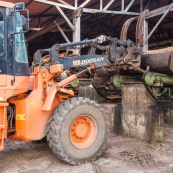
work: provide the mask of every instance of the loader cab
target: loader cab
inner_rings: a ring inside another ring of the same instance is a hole
[[[21,9],[15,7],[15,4],[13,8],[12,8],[1,6],[0,7],[0,74],[4,74],[16,76],[29,76],[29,70],[27,53],[25,41],[24,32],[22,26],[23,25],[22,20],[21,12],[24,7],[20,7]]]
[[[29,78],[30,73],[29,72],[29,68],[27,52],[25,41],[24,32],[28,30],[29,28],[29,13],[26,9],[27,19],[20,14],[25,11],[25,7],[24,3],[20,3],[14,4],[3,1],[0,1],[0,82],[0,95],[1,93],[1,89],[7,88],[13,90],[19,90],[24,87],[26,91],[26,87],[28,85],[23,83],[27,83],[27,82],[26,78]]]

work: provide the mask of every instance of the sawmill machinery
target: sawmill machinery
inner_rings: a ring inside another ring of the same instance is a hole
[[[147,43],[143,36],[143,26],[145,18],[149,10],[145,10],[139,17],[135,17],[128,19],[124,24],[120,36],[120,40],[115,38],[107,37],[108,42],[105,46],[95,45],[94,48],[98,48],[102,50],[107,60],[109,60],[109,66],[106,66],[96,69],[94,76],[92,80],[92,84],[93,88],[85,86],[78,87],[79,95],[82,96],[96,99],[97,96],[102,96],[103,100],[121,100],[121,85],[131,83],[143,83],[146,89],[153,99],[159,104],[168,105],[172,104],[172,100],[173,78],[172,76],[173,72],[173,64],[172,66],[173,58],[173,48],[171,47],[160,49],[147,51],[143,51],[143,46]],[[137,21],[136,28],[136,41],[135,43],[127,39],[128,31],[130,24],[135,20]],[[91,45],[91,50],[93,49],[93,45]]]

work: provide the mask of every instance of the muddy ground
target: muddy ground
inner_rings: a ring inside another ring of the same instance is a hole
[[[72,166],[64,163],[59,160],[54,156],[46,143],[42,143],[38,144],[19,142],[7,140],[5,141],[6,149],[0,152],[0,173],[51,173],[90,173],[173,173],[173,127],[167,125],[165,128],[165,141],[162,143],[153,143],[149,144],[145,142],[136,139],[113,135],[109,138],[108,149],[97,161],[83,165],[77,166]]]

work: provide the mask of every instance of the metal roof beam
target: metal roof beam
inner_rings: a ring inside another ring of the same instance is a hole
[[[120,0],[122,1],[121,6],[121,10],[124,11],[124,0]]]
[[[72,5],[68,3],[63,0],[56,0],[65,5],[67,5],[74,7]]]
[[[103,10],[107,10],[112,4],[115,0],[110,0],[110,1],[103,9]]]
[[[149,11],[146,17],[146,19],[154,17],[165,13],[165,10],[166,12],[168,8],[169,10],[169,7],[173,5],[173,3],[170,4],[165,6],[157,9],[155,10]],[[172,7],[170,10],[171,12],[173,9]]]
[[[91,0],[86,0],[86,1],[82,3],[79,7],[79,8],[82,7],[83,7],[88,4]]]
[[[127,12],[135,1],[136,0],[131,0],[131,1],[128,5],[124,11]]]
[[[118,11],[106,10],[92,9],[87,8],[83,8],[83,12],[88,13],[102,13],[113,14],[117,14],[132,15],[140,15],[140,13],[132,12]]]
[[[67,23],[73,32],[74,30],[75,32],[75,28],[74,25],[73,25],[65,14],[60,7],[56,5],[57,6],[55,6],[61,15]]]
[[[147,43],[150,37],[153,33],[157,27],[158,27],[161,22],[172,8],[173,8],[173,3],[170,5],[169,6],[166,11],[165,10],[162,16],[153,28],[150,32],[150,33],[145,41],[144,46],[145,44],[146,43]]]
[[[104,9],[103,8],[103,0],[100,0],[100,10]]]
[[[68,44],[70,41],[64,32],[61,28],[57,23],[55,20],[54,23],[63,37]]]
[[[51,5],[57,6],[68,9],[75,10],[76,8],[70,5],[67,5],[63,4],[50,1],[46,0],[34,0],[34,1],[46,4]]]

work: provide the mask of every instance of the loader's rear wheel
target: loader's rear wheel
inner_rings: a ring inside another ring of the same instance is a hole
[[[104,115],[104,111],[101,106],[96,101],[90,100],[86,98],[79,97],[77,98],[73,98],[68,100],[61,104],[54,110],[53,114],[50,119],[47,129],[47,138],[50,147],[55,155],[62,160],[66,162],[74,165],[88,162],[95,160],[105,150],[106,146],[106,141],[107,136],[106,127],[106,123]]]

